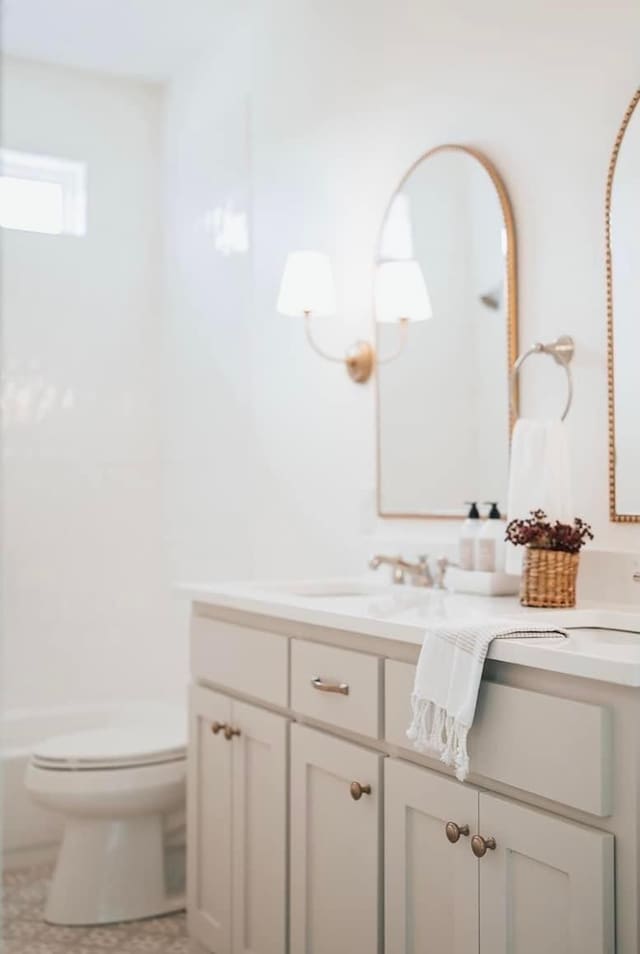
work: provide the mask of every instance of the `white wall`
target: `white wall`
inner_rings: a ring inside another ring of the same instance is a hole
[[[205,140],[212,178],[241,176],[253,212],[251,281],[237,325],[210,323],[208,345],[252,406],[256,450],[249,487],[242,481],[247,463],[241,438],[213,481],[203,520],[216,520],[233,480],[239,479],[232,509],[251,504],[254,571],[258,575],[355,571],[375,542],[408,534],[421,543],[456,530],[441,523],[380,521],[374,518],[374,387],[353,386],[340,368],[323,363],[305,345],[301,326],[275,314],[274,304],[285,253],[299,247],[321,247],[335,258],[344,323],[325,321],[323,342],[334,346],[369,332],[371,272],[377,231],[388,198],[409,164],[426,149],[446,141],[473,144],[487,154],[503,175],[515,209],[519,255],[521,345],[567,332],[576,338],[575,399],[569,422],[578,512],[593,522],[599,547],[639,548],[640,527],[614,525],[608,522],[604,246],[603,205],[608,159],[621,117],[637,82],[637,42],[640,14],[636,0],[521,0],[405,1],[393,4],[377,0],[276,0],[268,5],[246,1],[235,5],[204,63],[181,81],[172,98],[168,138],[182,157],[185,177]],[[180,294],[184,299],[197,292],[201,314],[236,303],[231,261],[222,264],[213,255],[191,258],[192,270],[179,276]],[[564,382],[560,369],[544,359],[530,362],[522,381],[523,412],[552,415],[562,405]],[[218,429],[209,382],[189,392],[199,434]],[[205,577],[214,567],[208,555],[184,541],[175,571]],[[194,326],[173,316],[183,355],[176,383],[202,344]],[[211,187],[195,180],[189,197],[201,212],[211,203]],[[239,117],[248,99],[251,113],[250,137],[245,141]],[[247,339],[253,352],[253,388],[245,375]],[[225,545],[233,548],[230,521],[220,516]],[[406,420],[418,437],[425,426],[415,413]],[[245,410],[231,407],[240,431],[247,425]],[[226,276],[214,287],[205,287],[212,268]],[[183,236],[176,243],[186,254],[191,240]],[[183,493],[197,482],[184,473]],[[200,439],[188,438],[193,453]]]
[[[603,198],[608,159],[620,120],[637,81],[636,41],[640,19],[636,1],[437,1],[313,0],[242,0],[226,9],[208,54],[174,81],[165,105],[157,87],[4,60],[4,145],[88,160],[90,185],[89,234],[85,240],[17,233],[4,234],[5,498],[5,701],[9,706],[78,703],[177,691],[185,676],[184,607],[176,617],[168,586],[172,579],[354,572],[362,568],[366,552],[407,536],[421,549],[457,531],[457,525],[376,519],[374,385],[354,386],[341,368],[324,363],[306,347],[301,323],[276,315],[274,305],[285,254],[298,247],[319,247],[334,256],[343,318],[323,321],[317,333],[325,346],[340,350],[358,336],[370,336],[372,265],[380,220],[399,179],[416,156],[442,141],[469,143],[483,150],[501,171],[514,204],[519,250],[521,344],[567,332],[576,337],[575,400],[569,422],[579,512],[594,523],[599,547],[640,548],[640,528],[608,523]],[[540,358],[522,375],[524,413],[551,414],[562,402],[564,382],[560,371]],[[169,291],[168,321],[163,325],[161,294],[166,273]],[[418,440],[425,427],[418,414],[406,416]],[[166,212],[167,243],[161,266],[162,211]]]
[[[249,243],[248,115],[242,86],[227,85],[224,96],[212,93],[206,73],[190,75],[185,86],[176,81],[168,104],[167,137],[166,271],[168,276],[169,304],[165,354],[167,374],[166,511],[172,579],[245,578],[251,574],[252,558],[249,530],[254,483],[260,484],[251,463],[255,434],[252,423],[252,359],[248,328],[253,300]],[[225,82],[222,74],[215,82]]]
[[[165,386],[160,370],[162,321],[161,212],[163,94],[158,87],[6,59],[3,64],[3,144],[10,148],[84,160],[88,163],[88,233],[83,239],[5,230],[3,236],[4,488],[4,703],[5,707],[71,705],[178,693],[185,683],[185,636],[172,625],[163,525],[162,430],[161,401]]]

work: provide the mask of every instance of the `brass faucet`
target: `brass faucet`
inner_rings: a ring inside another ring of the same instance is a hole
[[[399,556],[374,555],[369,562],[369,567],[373,570],[377,570],[380,565],[389,565],[392,569],[392,579],[394,584],[404,584],[406,575],[410,575],[413,586],[433,587],[434,583],[427,555],[420,556],[417,563],[412,563]]]

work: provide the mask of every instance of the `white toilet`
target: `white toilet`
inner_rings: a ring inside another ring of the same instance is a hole
[[[44,919],[58,925],[92,925],[146,918],[184,908],[184,883],[173,889],[166,861],[165,828],[168,815],[184,809],[186,773],[186,728],[183,716],[155,727],[148,724],[109,727],[52,738],[35,747],[24,779],[29,792],[42,806],[65,816],[64,836],[46,906]]]

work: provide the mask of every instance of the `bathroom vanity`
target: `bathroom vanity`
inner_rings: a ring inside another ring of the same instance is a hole
[[[526,611],[510,598],[469,597],[344,580],[334,583],[182,587],[192,601],[191,636],[192,677],[188,807],[188,917],[190,934],[203,951],[232,954],[423,954],[540,954],[637,954],[640,944],[638,905],[640,873],[639,800],[640,634],[640,613],[584,608],[561,611]],[[496,640],[487,662],[469,745],[472,775],[460,784],[442,764],[415,753],[406,738],[415,665],[429,618],[532,613],[572,628],[568,640]]]

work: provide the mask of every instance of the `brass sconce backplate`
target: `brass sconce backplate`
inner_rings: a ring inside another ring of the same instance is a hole
[[[372,373],[374,364],[374,351],[371,345],[364,341],[360,340],[346,353],[345,361],[348,373],[351,379],[357,383],[364,383],[369,379]]]

